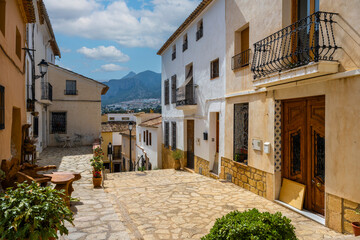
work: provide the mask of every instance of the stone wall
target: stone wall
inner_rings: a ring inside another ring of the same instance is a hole
[[[346,233],[353,233],[351,222],[360,222],[360,215],[357,214],[356,211],[360,206],[359,204],[327,193],[326,196],[326,226],[339,232]]]
[[[208,177],[210,177],[210,174],[209,161],[208,161],[197,156],[194,157],[195,164],[195,168],[194,170],[195,172]],[[201,173],[200,173],[199,168],[203,169],[202,170]]]
[[[231,182],[250,191],[263,197],[267,197],[266,178],[266,172],[248,166],[223,157],[222,156],[220,179],[228,179],[231,175]]]
[[[162,144],[162,169],[173,169],[175,165],[175,161],[172,156],[172,152],[170,145],[168,148],[163,145],[165,144]],[[183,154],[183,157],[180,162],[181,162],[181,167],[182,169],[185,165],[186,167],[186,152],[185,152],[181,150]],[[179,150],[178,148],[177,150]]]

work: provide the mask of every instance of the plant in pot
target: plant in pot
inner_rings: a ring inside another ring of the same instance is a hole
[[[93,166],[93,183],[94,187],[99,187],[101,186],[102,178],[101,173],[103,166],[103,160],[102,162],[101,157],[97,156],[98,157],[93,157],[91,160],[91,166]]]
[[[13,240],[26,239],[46,240],[58,238],[58,233],[61,235],[68,234],[68,230],[65,225],[65,221],[73,224],[73,213],[67,206],[65,202],[61,197],[64,193],[48,187],[42,187],[33,181],[31,184],[23,183],[17,185],[17,188],[8,188],[5,193],[0,195],[0,227],[1,239]]]
[[[99,147],[98,147],[94,149],[94,157],[98,157],[103,158],[104,154],[103,150]]]
[[[353,230],[355,236],[359,236],[360,234],[360,222],[352,222],[352,226]],[[357,207],[356,212],[359,216],[360,214],[360,209],[358,208]]]
[[[173,159],[174,157],[175,163],[174,169],[176,170],[180,170],[181,166],[181,164],[180,160],[182,159],[183,155],[182,151],[178,149],[174,151],[173,150],[172,155]]]

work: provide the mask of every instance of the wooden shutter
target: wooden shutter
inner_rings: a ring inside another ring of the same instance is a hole
[[[152,143],[152,135],[150,131],[149,136],[149,144],[151,147]]]
[[[143,131],[143,141],[145,144],[146,140],[146,133],[147,132]]]
[[[171,103],[176,103],[176,84],[177,78],[175,74],[173,77],[172,75],[171,82]]]
[[[176,146],[177,148],[176,143],[176,122],[172,122],[172,149],[175,150],[176,150]]]
[[[169,80],[167,80],[169,79],[165,80],[164,84],[165,84],[164,88],[165,88],[164,92],[165,96],[165,105],[168,105],[169,103]]]
[[[147,143],[149,143],[148,132],[148,130],[146,130],[146,145],[150,145]]]
[[[241,52],[243,52],[248,49],[249,49],[249,27],[248,27],[242,31],[241,32]]]

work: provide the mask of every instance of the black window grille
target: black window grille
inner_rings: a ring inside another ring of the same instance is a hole
[[[66,112],[52,112],[51,117],[51,133],[55,133],[64,134],[66,133],[66,125],[67,127],[66,114],[67,116]]]
[[[201,20],[198,24],[198,28],[196,34],[196,41],[200,40],[203,36],[203,21]]]
[[[172,56],[172,60],[176,59],[176,45],[174,45],[173,48]]]
[[[165,141],[164,142],[165,147],[168,148],[169,146],[169,122],[165,122],[164,133],[165,136],[164,137]]]
[[[248,156],[248,124],[249,108],[249,104],[247,103],[243,103],[239,104],[235,104],[234,107],[234,149],[234,159],[236,162],[240,162],[246,164],[247,164]]]
[[[171,103],[176,103],[176,86],[177,78],[175,74],[173,77],[172,75],[171,82]]]
[[[164,85],[165,83],[164,89],[165,87],[165,92],[164,90],[165,96],[164,96],[165,98],[165,105],[168,105],[169,103],[169,80],[167,80],[169,79],[165,80]]]
[[[0,129],[4,129],[5,127],[5,87],[4,87],[0,85]]]
[[[176,150],[176,146],[177,148],[176,143],[176,122],[172,122],[172,150]]]
[[[77,95],[76,82],[75,80],[66,80],[66,89],[64,93],[66,95]]]
[[[219,76],[219,59],[217,59],[211,62],[211,79],[214,78],[220,77]]]
[[[34,117],[33,120],[33,137],[37,138],[39,133],[39,117]]]

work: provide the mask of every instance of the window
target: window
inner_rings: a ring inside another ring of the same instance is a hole
[[[0,85],[0,129],[4,129],[5,127],[5,89],[4,87]]]
[[[143,142],[146,143],[146,133],[147,132],[143,131]]]
[[[173,45],[172,52],[172,60],[176,59],[176,45]]]
[[[65,95],[77,95],[76,85],[76,81],[74,80],[66,80],[66,86]]]
[[[146,132],[146,145],[149,145],[149,140],[148,135],[149,133],[147,129]]]
[[[151,147],[152,143],[152,135],[150,131],[149,136],[149,144]]]
[[[176,103],[176,84],[177,78],[175,74],[173,77],[172,75],[171,82],[171,103]]]
[[[16,47],[15,51],[16,49],[16,54],[21,61],[21,48],[22,50],[21,43],[21,35],[17,27],[16,28]]]
[[[51,133],[54,134],[54,133],[65,134],[66,132],[66,112],[52,112],[51,115]]]
[[[39,116],[38,118],[37,116],[33,118],[33,137],[36,138],[38,137],[39,127]]]
[[[183,52],[187,50],[188,48],[188,37],[186,33],[183,38]]]
[[[234,157],[234,161],[239,162],[246,164],[247,164],[248,154],[248,122],[249,108],[249,104],[247,103],[243,103],[241,104],[235,104],[234,107]]]
[[[6,4],[5,0],[0,0],[0,30],[5,37],[5,28],[6,24],[5,26],[6,12]]]
[[[177,148],[176,143],[176,122],[172,122],[172,150],[176,150],[176,146]]]
[[[165,98],[165,105],[168,105],[169,103],[169,81],[168,79],[164,81],[165,87],[164,85],[165,89],[165,92],[164,90],[165,96],[164,96]]]
[[[203,37],[203,20],[200,20],[197,25],[196,40],[197,41]]]
[[[141,133],[139,133],[139,139],[138,137],[139,141],[140,143],[142,138],[141,137]]]
[[[164,144],[167,149],[169,146],[169,122],[165,122],[164,133],[164,141],[165,139]]]
[[[232,69],[234,70],[249,65],[250,58],[249,39],[249,27],[244,28],[246,29],[242,29],[235,32],[235,55],[232,59]]]
[[[128,117],[122,117],[122,121],[129,121],[131,119]]]
[[[115,119],[115,117],[109,117],[110,122],[111,121],[114,121]]]
[[[212,66],[210,66],[211,70],[211,75],[210,77],[211,79],[219,77],[219,59],[215,59],[217,60],[213,60],[210,65]]]

